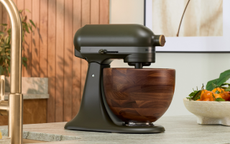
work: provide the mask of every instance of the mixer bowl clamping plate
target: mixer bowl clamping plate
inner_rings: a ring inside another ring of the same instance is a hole
[[[79,113],[69,122],[65,125],[65,129],[90,131],[128,133],[159,133],[165,131],[164,127],[152,124],[153,122],[160,118],[168,108],[171,102],[173,96],[175,85],[175,69],[142,68],[145,66],[149,66],[155,62],[155,46],[164,46],[165,40],[164,35],[154,35],[152,31],[142,25],[130,24],[121,25],[117,24],[115,25],[86,25],[77,31],[74,38],[75,56],[88,60],[89,66],[85,86]],[[131,66],[135,68],[110,68],[110,64],[113,59],[122,59]]]

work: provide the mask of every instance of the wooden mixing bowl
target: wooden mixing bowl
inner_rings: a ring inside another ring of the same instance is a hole
[[[174,93],[175,81],[175,69],[161,69],[155,68],[151,69],[151,68],[147,69],[121,68],[105,68],[103,72],[103,77],[104,91],[107,103],[112,111],[117,117],[126,122],[153,122],[160,118],[166,111],[170,105]]]

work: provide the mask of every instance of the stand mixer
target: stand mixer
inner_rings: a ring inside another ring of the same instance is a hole
[[[76,117],[65,125],[65,129],[74,130],[94,131],[103,132],[132,133],[157,133],[165,131],[164,127],[153,124],[151,120],[150,121],[126,120],[115,114],[115,110],[109,105],[107,95],[104,91],[112,91],[103,86],[106,84],[107,78],[103,76],[106,71],[111,70],[110,63],[115,59],[123,59],[126,64],[136,67],[129,70],[139,70],[140,74],[144,70],[143,66],[149,66],[155,62],[155,46],[164,46],[165,42],[165,39],[163,35],[154,35],[152,31],[142,25],[130,24],[125,25],[86,25],[77,31],[74,38],[75,56],[87,60],[89,64],[89,66],[85,86],[81,104],[79,112]],[[170,85],[166,84],[170,89],[169,101],[163,101],[167,105],[157,117],[154,117],[154,121],[160,117],[166,111],[170,104],[173,96],[175,81],[171,80],[172,86]],[[170,71],[170,76],[174,76],[175,80],[175,71]],[[163,73],[164,77],[168,73]]]

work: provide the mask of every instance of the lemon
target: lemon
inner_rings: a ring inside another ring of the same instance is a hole
[[[2,139],[2,134],[0,130],[0,139]]]

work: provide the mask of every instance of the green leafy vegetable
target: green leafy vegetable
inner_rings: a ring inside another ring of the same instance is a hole
[[[206,89],[210,91],[212,91],[214,88],[219,87],[221,87],[224,83],[225,85],[225,83],[230,77],[230,70],[225,70],[227,71],[222,72],[219,77],[219,78],[212,80],[208,82],[207,81]]]
[[[226,91],[230,91],[230,85],[229,87],[224,90]]]
[[[215,101],[226,101],[224,99],[220,98],[216,98]]]
[[[222,98],[221,99],[220,96],[216,96],[216,94],[221,95],[221,97],[222,97],[222,93],[228,92],[230,95],[230,84],[225,82],[230,79],[230,69],[225,71],[220,74],[219,78],[214,79],[207,82],[206,86],[206,90],[213,93],[212,94],[213,99],[216,101],[225,101],[226,99],[226,95]],[[201,90],[193,90],[193,92],[189,94],[189,97],[186,97],[191,100],[196,100],[200,99],[202,93],[206,91],[202,91],[204,90],[204,86],[202,86]],[[212,90],[216,89],[214,88],[219,88],[217,89],[216,90],[212,92]],[[217,98],[215,97],[219,97],[219,98]]]
[[[194,90],[193,92],[189,94],[189,98],[188,96],[187,99],[194,100],[200,99],[201,91],[202,90]]]
[[[220,86],[227,81],[230,77],[230,70],[228,70],[224,71],[223,73],[221,73],[217,82],[217,85]]]
[[[206,86],[206,90],[212,91],[213,89],[217,87],[216,82],[217,84],[218,79],[213,79],[215,80],[212,80],[208,82],[207,82]]]

